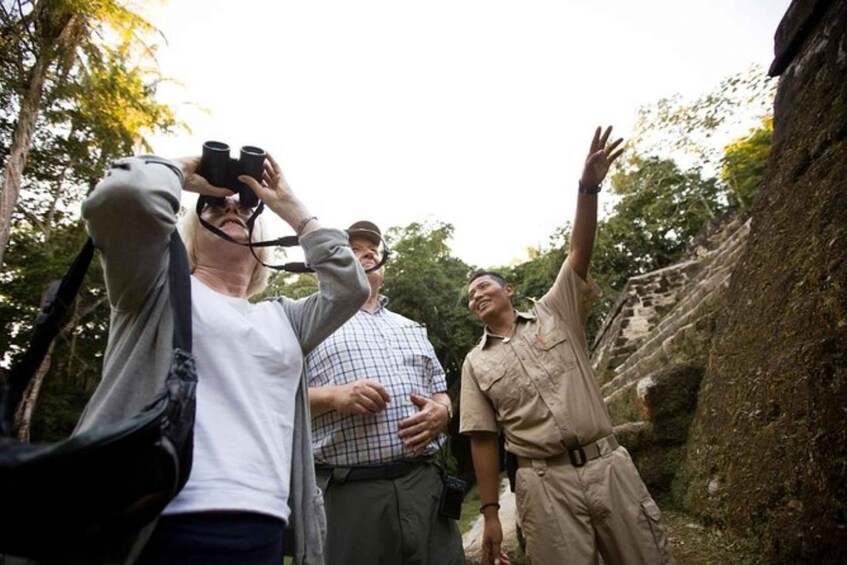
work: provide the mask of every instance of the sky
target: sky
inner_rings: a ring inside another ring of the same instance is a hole
[[[192,130],[149,137],[155,153],[169,157],[198,154],[205,140],[225,141],[236,151],[242,145],[259,145],[275,156],[293,189],[325,226],[344,228],[358,220],[369,219],[383,228],[440,222],[453,224],[452,253],[474,267],[496,267],[527,260],[528,249],[547,245],[554,230],[573,218],[578,180],[594,128],[613,124],[615,138],[631,132],[639,109],[677,93],[690,98],[711,91],[722,79],[758,64],[766,70],[773,59],[773,36],[790,0],[429,0],[421,3],[404,0],[172,1],[144,12],[165,37],[156,54],[162,74],[173,79],[160,85],[159,100],[172,105]],[[292,233],[281,221],[272,228],[276,236]]]

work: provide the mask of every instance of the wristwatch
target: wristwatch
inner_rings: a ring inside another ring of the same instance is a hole
[[[452,421],[453,417],[453,409],[452,402],[442,403],[444,402],[434,401],[448,409],[448,421]]]
[[[578,184],[578,193],[586,195],[597,195],[601,190],[601,184],[589,185],[585,184],[581,179]]]

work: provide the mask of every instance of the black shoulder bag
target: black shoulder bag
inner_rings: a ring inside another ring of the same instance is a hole
[[[0,418],[0,553],[38,559],[79,559],[101,561],[127,552],[140,529],[155,519],[186,483],[191,469],[195,410],[196,373],[191,350],[191,307],[189,271],[185,249],[178,233],[174,230],[170,243],[169,283],[174,324],[172,361],[163,391],[137,415],[119,423],[99,426],[54,444],[34,445],[13,439],[13,423],[15,409],[51,343],[62,327],[64,318],[78,291],[93,255],[94,245],[90,238],[65,276],[51,291],[51,296],[38,318],[31,346],[4,383]]]

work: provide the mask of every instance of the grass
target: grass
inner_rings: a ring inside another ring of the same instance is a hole
[[[464,533],[468,531],[479,516],[480,497],[478,488],[475,484],[465,495],[462,507],[461,517],[458,522],[459,532]]]

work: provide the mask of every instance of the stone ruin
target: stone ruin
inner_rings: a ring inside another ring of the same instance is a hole
[[[706,363],[716,317],[721,309],[732,272],[743,250],[750,232],[750,220],[734,218],[701,238],[685,260],[665,268],[630,279],[593,344],[591,361],[620,441],[630,452],[651,492],[669,489],[684,449]]]

